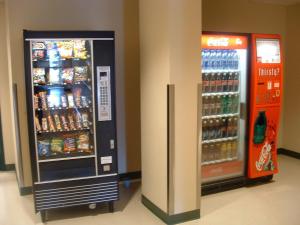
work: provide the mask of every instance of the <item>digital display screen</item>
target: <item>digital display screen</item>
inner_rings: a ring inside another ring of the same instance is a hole
[[[256,41],[257,51],[257,62],[260,63],[269,63],[273,64],[279,63],[281,62],[280,55],[280,43],[278,39],[259,39],[259,37]]]

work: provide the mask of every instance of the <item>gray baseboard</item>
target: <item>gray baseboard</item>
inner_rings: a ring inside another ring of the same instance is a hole
[[[300,153],[298,152],[297,152],[290,150],[282,148],[278,148],[277,150],[278,154],[280,154],[292,157],[298,159],[300,159]]]
[[[154,214],[161,219],[164,223],[169,224],[176,224],[186,222],[191,220],[195,220],[200,218],[200,209],[195,210],[178,214],[173,215],[169,215],[162,210],[153,203],[143,195],[141,200],[144,205]]]
[[[30,186],[28,187],[20,187],[19,190],[21,196],[31,195],[33,192],[32,187]]]
[[[15,171],[15,164],[5,164],[5,170],[8,171]]]

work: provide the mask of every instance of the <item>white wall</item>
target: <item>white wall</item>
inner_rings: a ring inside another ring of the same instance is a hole
[[[139,86],[135,80],[133,89],[125,92],[124,87],[125,74],[124,55],[138,54],[138,50],[134,50],[132,54],[129,51],[128,46],[124,47],[124,37],[128,37],[129,34],[124,30],[124,20],[124,9],[126,9],[125,13],[129,14],[128,10],[133,10],[132,16],[137,15],[137,0],[131,1],[136,5],[133,9],[130,7],[124,8],[125,5],[130,4],[122,0],[63,0],[46,0],[42,1],[38,0],[28,0],[24,1],[16,0],[7,0],[5,3],[9,29],[8,33],[10,44],[11,74],[13,82],[17,83],[18,87],[19,110],[21,137],[25,176],[25,185],[31,185],[30,164],[28,141],[27,122],[27,113],[25,97],[24,63],[23,56],[23,48],[22,29],[35,30],[112,30],[116,31],[116,45],[117,109],[117,127],[119,158],[119,168],[120,172],[126,172],[128,168],[126,164],[127,157],[126,148],[126,140],[125,131],[126,127],[125,116],[125,96],[129,98],[133,95],[133,99],[137,99]],[[138,79],[138,73],[135,66],[139,64],[135,56],[135,60],[130,62],[133,69],[127,69],[127,72],[131,72],[133,79]],[[131,123],[130,119],[133,120],[134,128],[139,127],[139,112],[133,112],[127,123]],[[131,156],[133,161],[139,161],[139,146],[134,145],[131,151]],[[137,163],[131,170],[139,170],[140,164]],[[139,128],[132,133],[139,134]],[[132,25],[137,27],[137,22]],[[138,154],[132,154],[135,150]],[[136,34],[133,38],[138,38]],[[130,43],[127,39],[126,43]]]

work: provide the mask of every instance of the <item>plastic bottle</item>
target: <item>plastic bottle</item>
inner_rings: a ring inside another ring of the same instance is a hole
[[[254,135],[253,142],[256,144],[260,144],[264,142],[265,136],[267,125],[267,120],[265,111],[260,111],[256,119],[254,127]]]
[[[238,134],[238,118],[236,117],[234,117],[232,123],[232,134],[233,136],[237,136]]]
[[[227,147],[227,158],[230,159],[232,158],[232,145],[231,141],[229,141],[226,143]]]
[[[221,73],[217,73],[216,76],[216,92],[222,92],[222,74]]]
[[[226,118],[222,118],[220,126],[221,133],[221,137],[224,138],[228,137],[227,136],[227,119]]]
[[[211,73],[210,78],[210,92],[216,92],[216,81],[217,77],[215,73]]]
[[[215,147],[214,156],[215,160],[220,160],[221,158],[221,144],[220,143],[216,143]]]
[[[210,70],[216,70],[217,58],[216,59],[217,53],[216,55],[216,50],[210,50]]]
[[[208,157],[209,149],[209,145],[208,144],[204,144],[203,146],[202,153],[202,162],[207,162],[209,160]]]
[[[216,50],[216,68],[215,69],[219,71],[220,70],[222,69],[222,50]]]
[[[215,102],[216,104],[215,100],[216,100],[215,96],[211,96],[210,99],[210,111],[209,115],[215,115],[216,113]]]
[[[227,107],[228,101],[228,96],[224,95],[222,97],[221,107],[222,109],[222,114],[227,114],[228,112],[228,105]]]
[[[228,75],[225,71],[223,74],[222,72],[222,92],[227,92],[228,90]]]
[[[220,115],[222,112],[222,104],[221,99],[222,101],[221,96],[216,96],[215,99],[215,113],[216,115]]]
[[[202,92],[204,93],[208,93],[210,90],[210,74],[208,73],[203,73],[202,76]]]
[[[233,122],[232,118],[228,118],[227,127],[227,137],[232,137],[233,135],[233,125],[232,120]]]
[[[221,159],[225,160],[227,157],[227,146],[226,142],[222,142],[221,145]]]
[[[228,78],[227,84],[228,88],[227,86],[227,91],[230,92],[234,91],[233,90],[233,85],[234,79],[233,74],[231,71],[228,75],[228,76],[227,80]]]
[[[239,101],[239,95],[238,94],[234,94],[232,97],[232,113],[238,113]]]
[[[208,126],[208,121],[207,120],[203,120],[202,125],[202,140],[208,140],[209,135],[208,131],[209,133]]]
[[[214,161],[215,160],[214,155],[215,148],[215,144],[210,144],[209,147],[209,152],[208,157],[209,161]]]
[[[239,89],[239,72],[234,72],[233,79],[233,86],[232,91],[237,92]]]
[[[233,99],[232,95],[228,95],[227,98],[227,113],[233,113]]]
[[[222,50],[222,70],[227,70],[228,68],[228,50]]]
[[[206,50],[202,50],[201,53],[201,65],[202,71],[205,70],[206,60]]]
[[[234,49],[233,57],[234,65],[234,69],[237,70],[239,69],[239,55],[237,51],[235,50]]]
[[[218,140],[218,138],[222,138],[222,134],[221,127],[222,123],[220,119],[217,118],[215,121],[215,136]]]
[[[215,124],[213,119],[210,119],[209,122],[209,139],[215,139],[215,132],[216,134],[215,129]]]
[[[231,153],[232,157],[233,158],[237,158],[237,141],[232,141],[231,144],[231,149],[232,155]]]
[[[209,97],[207,96],[206,95],[203,99],[203,105],[202,112],[203,116],[208,116],[209,114],[209,110],[210,106]]]

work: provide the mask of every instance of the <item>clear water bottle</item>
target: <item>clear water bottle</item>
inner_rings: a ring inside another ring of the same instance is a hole
[[[237,51],[235,49],[234,51],[233,59],[234,61],[234,69],[237,70],[238,70],[239,66],[239,56]]]
[[[205,69],[206,66],[206,62],[207,64],[206,60],[207,62],[206,51],[207,50],[202,50],[201,54],[202,60],[202,70],[206,70],[206,67]]]
[[[229,63],[229,68],[227,69],[231,70],[234,70],[234,50],[230,50],[228,59]]]
[[[222,68],[222,50],[216,50],[216,70],[221,70]]]
[[[227,62],[228,64],[228,58],[227,60],[228,54],[228,50],[222,50],[222,68],[220,69],[225,70],[227,70],[228,66]]]
[[[210,53],[209,62],[210,60],[209,66],[209,70],[216,70],[216,64],[217,60],[216,56],[216,52],[215,50],[211,50]]]

